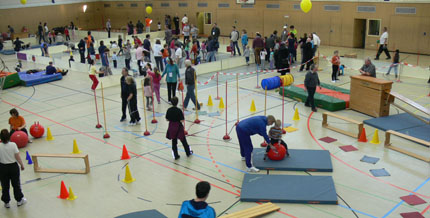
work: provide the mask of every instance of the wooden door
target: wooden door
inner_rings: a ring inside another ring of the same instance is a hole
[[[366,20],[364,19],[354,19],[354,23],[353,38],[353,47],[356,48],[364,48],[365,46],[366,25]]]
[[[342,46],[342,20],[340,16],[334,16],[330,18],[330,22],[329,39],[329,45],[332,46]]]

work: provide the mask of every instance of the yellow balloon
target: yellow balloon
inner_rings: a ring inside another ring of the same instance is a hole
[[[20,0],[21,4],[25,5],[27,2],[27,0]]]
[[[312,4],[310,0],[302,0],[300,4],[300,6],[303,12],[308,13],[311,9],[312,8]]]
[[[147,14],[151,14],[152,12],[152,7],[151,6],[147,6],[146,9]]]

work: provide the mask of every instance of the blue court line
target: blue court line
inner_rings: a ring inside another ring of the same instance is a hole
[[[339,206],[346,209],[351,210],[358,213],[374,218],[379,218],[377,217],[364,212],[351,208],[348,207],[340,204],[337,205]]]
[[[39,100],[34,98],[34,97],[27,96],[15,91],[11,90],[7,92],[12,93],[26,98],[33,101],[41,102],[43,102]]]
[[[140,135],[136,133],[132,132],[122,129],[117,126],[113,127],[123,132],[131,134],[140,138],[146,139],[153,142],[157,143],[170,148],[171,146],[164,143],[150,138],[145,136]],[[223,163],[216,161],[216,163],[223,166],[234,170],[239,172],[247,174],[247,172],[233,167]],[[197,154],[193,153],[195,154],[192,155],[202,159],[206,160],[210,162],[212,162],[212,160],[203,156],[201,156]],[[184,152],[184,150],[179,148],[177,149]]]
[[[402,205],[404,201],[403,200],[401,201],[396,205],[381,218],[383,218],[387,217],[389,215],[396,209],[401,205]],[[414,192],[418,191],[421,188],[427,183],[430,181],[430,177],[421,184],[414,190],[412,191]],[[408,194],[411,195],[412,195],[412,193]]]

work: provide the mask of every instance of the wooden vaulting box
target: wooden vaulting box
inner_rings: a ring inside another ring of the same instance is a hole
[[[389,102],[391,88],[393,82],[381,79],[365,76],[357,75],[355,76],[351,76],[350,95],[350,100],[349,107],[352,109],[374,117],[389,116],[390,100]]]

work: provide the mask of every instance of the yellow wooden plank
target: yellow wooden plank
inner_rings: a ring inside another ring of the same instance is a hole
[[[67,158],[84,158],[89,155],[85,154],[52,154],[40,153],[38,154],[32,154],[32,156],[41,157],[50,157]]]
[[[417,159],[422,160],[426,162],[430,162],[430,158],[425,157],[412,152],[406,150],[398,147],[392,146],[388,146],[386,147],[392,150],[394,150],[407,155],[413,157]]]
[[[404,134],[396,131],[390,130],[388,130],[387,133],[398,136],[402,138],[407,139],[411,141],[413,141],[417,143],[422,144],[428,147],[430,147],[430,142],[422,140],[422,139],[415,138],[415,137]]]
[[[262,204],[257,206],[240,211],[227,215],[220,217],[223,218],[251,218],[261,216],[268,213],[279,210],[281,208],[276,205],[269,202],[269,203]]]

